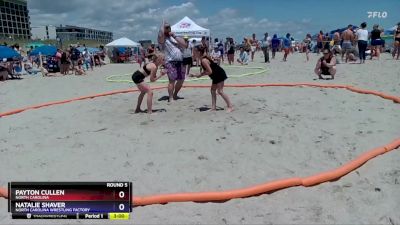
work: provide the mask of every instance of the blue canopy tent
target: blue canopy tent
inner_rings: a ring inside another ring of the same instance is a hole
[[[4,58],[8,59],[13,58],[20,58],[21,56],[18,52],[13,49],[6,46],[0,46],[0,59],[4,59]]]
[[[57,52],[57,48],[54,46],[53,46],[46,45],[35,48],[30,54],[30,56],[35,55],[39,55],[39,53],[43,56],[55,56],[56,52]]]

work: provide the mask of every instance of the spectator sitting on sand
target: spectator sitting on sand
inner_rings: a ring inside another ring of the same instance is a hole
[[[323,55],[318,61],[316,65],[315,72],[318,75],[319,79],[323,79],[322,75],[331,75],[331,77],[333,80],[336,73],[336,58],[328,49],[324,49],[323,51]]]
[[[83,59],[81,58],[79,58],[77,62],[77,68],[75,70],[75,75],[86,75],[86,73],[84,69],[82,67],[83,63]]]
[[[357,60],[357,56],[358,54],[356,49],[354,46],[352,47],[351,48],[347,50],[347,54],[346,63],[349,62],[356,62]]]
[[[240,47],[240,51],[239,58],[238,57],[237,62],[241,64],[242,65],[248,65],[249,60],[249,56],[247,52],[243,50],[245,49],[242,47]]]
[[[33,67],[32,63],[27,60],[22,61],[24,62],[24,70],[29,74],[38,74],[36,73],[40,72],[40,70],[36,68]]]

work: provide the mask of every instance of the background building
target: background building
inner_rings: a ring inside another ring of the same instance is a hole
[[[57,39],[56,28],[55,26],[48,25],[46,26],[32,26],[31,29],[32,39],[35,40],[39,39],[42,40],[55,40]]]
[[[87,28],[75,26],[65,25],[67,26],[61,26],[56,28],[57,37],[64,41],[86,40],[92,40],[100,42],[105,43],[111,42],[113,39],[113,33],[111,32],[98,30]]]
[[[0,38],[4,38],[21,39],[30,39],[31,37],[29,16],[28,14],[29,12],[27,8],[27,0],[0,0]]]

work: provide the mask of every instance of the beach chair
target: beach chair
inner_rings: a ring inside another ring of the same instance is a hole
[[[47,61],[47,70],[52,73],[60,72],[60,67],[59,69],[58,60],[57,62],[56,58],[52,57],[53,58],[49,58]]]
[[[11,79],[21,79],[21,77],[20,77],[22,74],[22,67],[19,65],[15,64],[13,67],[13,73],[11,75]]]

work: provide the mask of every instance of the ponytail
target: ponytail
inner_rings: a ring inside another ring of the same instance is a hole
[[[150,61],[154,62],[158,59],[160,58],[164,58],[164,54],[162,53],[153,53],[149,55],[149,57]]]

